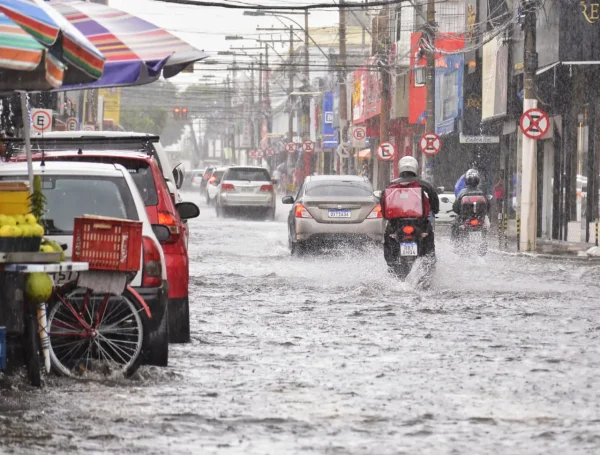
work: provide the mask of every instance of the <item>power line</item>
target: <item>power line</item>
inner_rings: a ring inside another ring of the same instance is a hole
[[[318,3],[294,6],[284,5],[274,5],[244,4],[221,3],[197,0],[153,0],[159,2],[195,6],[214,7],[230,9],[240,9],[271,10],[275,9],[285,11],[322,9],[320,10],[341,9],[348,9],[355,8],[364,9],[365,3],[346,3],[339,5],[328,3]],[[370,7],[388,6],[397,5],[404,2],[408,2],[410,0],[391,0],[387,1],[379,1],[371,2],[367,5]]]

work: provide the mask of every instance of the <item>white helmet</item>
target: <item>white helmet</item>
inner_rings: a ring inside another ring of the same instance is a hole
[[[401,158],[399,162],[399,173],[401,174],[404,172],[410,172],[418,176],[418,161],[414,157],[410,156],[406,156]]]

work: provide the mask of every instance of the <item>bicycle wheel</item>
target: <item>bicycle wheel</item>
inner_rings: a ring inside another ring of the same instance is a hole
[[[95,294],[90,290],[81,288],[71,289],[66,287],[55,294],[50,305],[48,320],[48,329],[50,341],[50,356],[54,370],[63,375],[77,377],[89,372],[107,374],[119,372],[128,377],[137,370],[142,361],[143,325],[140,313],[143,309],[133,303],[128,295]]]

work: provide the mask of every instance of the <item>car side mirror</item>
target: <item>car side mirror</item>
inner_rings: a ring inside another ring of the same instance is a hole
[[[293,204],[294,202],[294,198],[291,196],[286,196],[282,198],[282,203],[285,204]]]
[[[184,220],[195,218],[200,215],[200,210],[197,205],[191,202],[181,202],[174,205],[181,219]]]
[[[185,175],[183,169],[183,164],[180,164],[174,168],[173,171],[173,175],[175,184],[177,188],[177,189],[181,189],[182,185],[183,187],[184,179]]]
[[[383,192],[381,190],[377,190],[373,192],[373,194],[376,198],[380,199],[382,196]]]
[[[165,242],[167,241],[171,238],[171,234],[170,230],[167,226],[160,224],[152,224],[152,229],[156,237],[159,242]]]

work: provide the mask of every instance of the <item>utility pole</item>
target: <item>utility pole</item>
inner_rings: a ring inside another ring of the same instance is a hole
[[[343,144],[347,142],[347,125],[346,123],[348,119],[347,104],[346,70],[346,19],[344,6],[345,4],[345,0],[339,0],[339,37],[340,69],[339,73],[340,93],[339,110],[340,114],[339,125],[339,144]],[[341,164],[345,168],[343,173],[347,173],[349,163],[342,160]]]
[[[377,63],[381,71],[382,85],[382,90],[380,100],[380,133],[379,144],[389,141],[390,114],[389,110],[390,106],[390,99],[389,56],[390,52],[389,45],[390,41],[389,30],[389,24],[381,31],[378,26],[378,31],[376,39],[379,41],[378,48]],[[390,161],[383,162],[378,160],[379,169],[377,187],[383,190],[388,184],[390,180]]]
[[[265,73],[264,77],[265,81],[265,89],[264,87],[265,95],[265,118],[262,123],[266,120],[267,128],[267,134],[271,132],[272,125],[271,110],[270,94],[269,83],[269,52],[268,45],[269,44],[265,43]],[[267,158],[270,162],[271,168],[272,166],[273,158]]]
[[[255,148],[255,133],[254,122],[255,116],[254,107],[255,109],[254,100],[254,89],[255,85],[254,78],[254,62],[251,62],[251,76],[250,99],[249,106],[250,140],[250,148]]]
[[[308,20],[308,10],[304,10],[304,15],[305,23],[304,27],[305,49],[305,57],[304,74],[305,78],[304,91],[308,92],[310,89],[309,56],[309,43]],[[309,95],[303,95],[302,100],[302,111],[303,141],[310,139],[310,99]],[[311,174],[311,153],[304,152],[304,159],[305,175],[307,176]]]
[[[263,105],[263,55],[264,54],[260,53],[259,64],[259,96],[257,122],[258,123],[257,128],[257,149],[260,149],[262,145],[261,143],[262,135]]]
[[[522,171],[520,216],[521,220],[520,251],[535,251],[537,236],[537,142],[523,134],[522,141]],[[538,63],[538,56],[536,50],[536,6],[534,0],[522,0],[522,7],[525,15],[523,27],[524,33],[524,67],[523,108],[524,112],[537,106],[537,99],[535,99],[535,75]]]
[[[288,142],[293,142],[293,133],[294,129],[293,124],[293,106],[292,93],[294,88],[293,85],[293,76],[294,78],[293,69],[294,47],[293,27],[290,24],[289,29],[289,70],[288,76],[289,92],[289,104],[290,106],[288,120]]]
[[[233,118],[232,105],[233,91],[232,87],[235,85],[233,79],[230,84],[229,74],[227,80],[227,95],[228,101],[227,106],[228,112],[228,129],[229,133],[228,138],[230,149],[230,153],[231,153],[229,161],[232,165],[235,163],[235,123]]]
[[[427,52],[426,79],[426,90],[427,94],[426,109],[427,113],[426,122],[426,132],[435,132],[435,39],[436,35],[435,10],[435,0],[428,0],[427,5],[427,28],[425,33],[427,34],[427,40],[430,46]],[[423,154],[423,158],[422,175],[423,179],[434,185],[434,181],[433,168],[434,164],[433,157]]]

